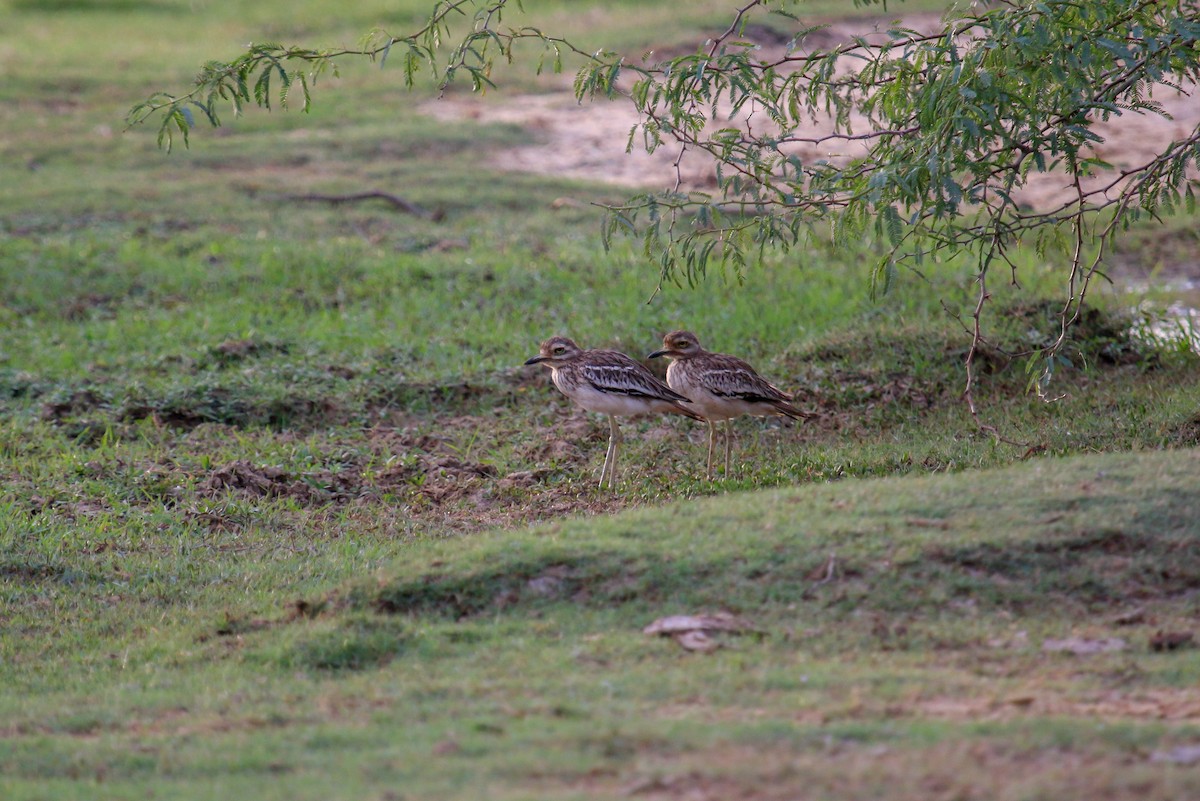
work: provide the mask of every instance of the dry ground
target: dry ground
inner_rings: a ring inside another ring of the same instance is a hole
[[[468,119],[485,122],[516,124],[535,133],[534,142],[498,153],[493,164],[507,170],[606,182],[624,186],[660,188],[674,186],[679,149],[668,145],[651,154],[635,146],[631,153],[624,150],[631,130],[640,120],[629,100],[576,102],[567,76],[560,91],[507,97],[502,103],[478,96],[451,95],[423,105],[423,112],[447,121]],[[1184,137],[1200,124],[1200,107],[1193,84],[1183,84],[1184,93],[1163,89],[1154,96],[1168,116],[1129,114],[1098,126],[1096,130],[1105,140],[1096,147],[1096,154],[1119,169],[1146,161],[1172,140]],[[861,19],[830,21],[829,27],[807,38],[812,51],[826,49],[851,41],[854,36],[878,34],[891,18]],[[1021,201],[1035,207],[1058,203],[1073,196],[1074,189],[1058,174],[1033,174],[1018,196]],[[678,168],[683,188],[710,190],[717,185],[714,164],[695,153],[687,153]],[[783,55],[785,39],[764,27],[749,28],[747,38],[758,43],[765,60]],[[823,151],[814,146],[799,146],[796,153],[806,160],[831,159],[857,155],[854,146],[842,143],[838,152]],[[922,32],[940,28],[937,14],[918,14],[903,18],[903,25]],[[829,122],[820,120],[801,129],[800,135],[820,136],[833,130]],[[731,116],[719,126],[744,124],[746,118]],[[652,53],[650,62],[681,53]],[[1111,173],[1096,177],[1096,184],[1111,180]],[[856,130],[866,130],[865,118],[858,118]]]

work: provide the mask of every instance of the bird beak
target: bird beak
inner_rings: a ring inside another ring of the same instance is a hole
[[[545,361],[545,357],[540,356],[536,356],[529,359],[524,362],[525,365],[534,365]]]
[[[648,359],[652,359],[660,357],[669,354],[669,349],[662,349],[649,354],[646,358]]]

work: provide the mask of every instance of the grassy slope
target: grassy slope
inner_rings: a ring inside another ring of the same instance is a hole
[[[638,788],[654,797],[787,798],[804,791],[816,798],[953,798],[1127,797],[1180,798],[1200,792],[1195,770],[1151,762],[1150,755],[1200,738],[1194,679],[1200,663],[1196,650],[1152,654],[1147,643],[1156,630],[1187,630],[1197,613],[1196,452],[1036,460],[1016,468],[933,477],[854,481],[719,498],[407,548],[399,560],[330,594],[295,593],[290,613],[278,608],[264,617],[218,616],[198,598],[201,613],[147,618],[147,632],[124,648],[63,661],[2,700],[6,736],[0,743],[6,797],[121,798],[150,786],[174,798],[251,792],[260,797],[609,798]],[[748,617],[766,635],[725,638],[726,648],[702,657],[639,631],[656,616],[725,609]],[[1042,642],[1070,637],[1123,639],[1126,650],[1084,656],[1047,652]],[[30,596],[48,601],[84,578],[47,573],[31,581]]]
[[[152,788],[169,795],[604,797],[624,794],[774,797],[811,780],[829,797],[867,797],[899,782],[930,797],[987,797],[975,771],[1014,798],[1047,795],[1087,774],[1100,798],[1143,784],[1164,798],[1186,796],[1187,774],[1145,763],[1152,748],[1195,738],[1194,653],[1144,655],[1150,628],[1186,628],[1195,601],[1176,585],[1193,575],[1186,475],[1191,455],[1125,455],[1110,465],[1035,461],[1061,479],[1046,489],[1035,472],[969,472],[914,484],[839,480],[1001,467],[1028,455],[1195,446],[1200,367],[1185,354],[1147,355],[1105,319],[1091,321],[1058,384],[1070,397],[1050,406],[1023,396],[1024,372],[997,359],[979,392],[988,418],[1025,444],[1001,446],[976,433],[957,399],[963,341],[941,310],[969,302],[964,265],[934,265],[877,305],[863,297],[865,252],[816,247],[795,258],[771,257],[736,291],[718,281],[644,302],[654,282],[634,250],[598,251],[596,213],[553,200],[619,199],[620,191],[489,172],[485,155],[527,135],[511,127],[441,126],[403,113],[392,75],[349,68],[309,116],[253,113],[167,159],[146,132],[120,133],[120,116],[133,98],[184,82],[199,61],[261,37],[351,42],[378,21],[405,26],[413,16],[390,3],[366,4],[331,28],[322,4],[257,4],[247,17],[196,3],[9,4],[4,28],[0,160],[0,560],[0,763],[5,796],[123,797]],[[698,481],[704,432],[683,422],[630,424],[621,493],[593,490],[606,428],[560,402],[542,372],[515,368],[549,332],[643,353],[680,324],[749,357],[823,416],[800,430],[742,421],[739,475],[710,486]],[[648,618],[694,605],[741,610],[773,633],[701,659],[636,633]],[[998,340],[1014,345],[1050,331],[1040,296],[1054,290],[1052,267],[1019,253],[1026,293],[1006,293],[990,323]],[[383,187],[447,214],[437,225],[369,205],[332,209],[280,201],[281,194]],[[1147,605],[1126,653],[1078,660],[1039,653],[1041,636],[1112,633],[1112,614]],[[515,533],[479,532],[675,500],[704,504],[683,526],[654,511]],[[590,15],[586,29],[641,46],[625,15]],[[777,495],[697,496],[795,482],[818,485]],[[927,508],[911,508],[916,486],[931,488]],[[993,510],[983,525],[961,509],[970,504]],[[1195,240],[1187,224],[1157,245]],[[834,580],[817,586],[834,552]]]

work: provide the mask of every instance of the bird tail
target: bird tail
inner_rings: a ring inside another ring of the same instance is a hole
[[[780,400],[772,404],[776,411],[780,414],[796,420],[806,420],[816,418],[818,415],[812,412],[808,412],[797,408],[788,401]]]

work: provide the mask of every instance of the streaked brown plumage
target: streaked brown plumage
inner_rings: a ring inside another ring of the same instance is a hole
[[[544,364],[551,368],[553,382],[562,393],[586,410],[608,415],[610,423],[610,438],[599,486],[604,488],[606,477],[611,488],[615,484],[617,448],[622,438],[615,417],[654,413],[678,413],[697,420],[705,419],[691,408],[688,398],[671,389],[637,361],[618,351],[595,349],[582,349],[570,339],[563,337],[552,337],[540,345],[539,355],[526,361],[525,365]]]
[[[667,383],[674,390],[688,397],[709,425],[709,444],[706,476],[712,479],[716,423],[746,414],[757,416],[783,415],[797,420],[813,416],[792,406],[792,397],[762,378],[751,365],[734,356],[704,350],[693,332],[675,330],[664,337],[663,348],[650,354],[648,358],[665,356],[672,360],[667,372]],[[731,422],[726,423],[726,476],[730,474],[731,440]]]

